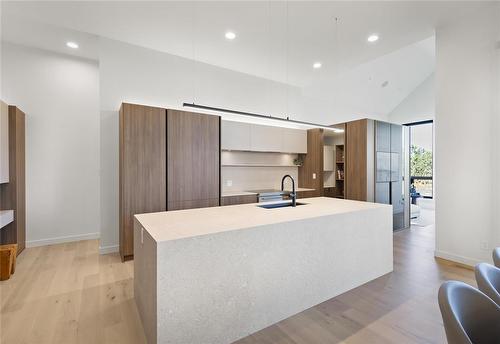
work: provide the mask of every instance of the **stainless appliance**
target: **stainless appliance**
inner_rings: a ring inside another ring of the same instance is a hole
[[[248,192],[253,192],[257,193],[258,197],[258,202],[260,203],[264,202],[279,201],[283,200],[283,196],[285,193],[279,190],[273,189],[263,189],[261,190],[248,190]]]

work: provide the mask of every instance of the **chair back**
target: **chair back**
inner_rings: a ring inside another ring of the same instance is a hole
[[[498,268],[500,268],[500,247],[498,247],[493,250],[493,257],[494,265]]]
[[[493,300],[496,304],[500,306],[500,269],[490,264],[485,263],[481,263],[476,265],[475,270],[475,275],[478,288],[481,291]]]
[[[438,299],[447,339],[449,344],[488,344],[499,343],[500,337],[500,307],[488,297],[478,290],[462,282],[454,281],[447,281],[441,285],[438,295]]]

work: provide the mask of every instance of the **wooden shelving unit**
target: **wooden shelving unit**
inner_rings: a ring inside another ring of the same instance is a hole
[[[344,168],[345,154],[344,144],[335,145],[335,169],[336,189],[336,193],[335,197],[340,198],[344,198],[344,184],[345,172]]]

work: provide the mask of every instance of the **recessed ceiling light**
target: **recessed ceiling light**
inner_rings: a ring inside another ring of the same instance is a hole
[[[380,37],[376,34],[374,34],[370,35],[367,39],[367,41],[371,43],[376,42],[379,38]]]
[[[70,41],[66,43],[66,46],[70,48],[75,49],[79,48],[79,45],[75,42]]]
[[[231,40],[235,39],[236,38],[236,34],[233,32],[229,31],[225,33],[225,35],[226,39]]]
[[[316,69],[318,69],[322,67],[322,63],[320,62],[316,62],[313,64],[313,68]]]

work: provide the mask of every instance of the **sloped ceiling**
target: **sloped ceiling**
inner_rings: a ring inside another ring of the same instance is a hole
[[[349,2],[301,1],[279,2],[241,1],[227,2],[201,1],[158,2],[132,1],[89,2],[83,1],[53,2],[37,1],[31,2],[3,1],[2,6],[2,38],[7,41],[98,59],[97,37],[101,36],[211,64],[233,70],[300,87],[311,106],[322,106],[324,111],[333,111],[348,115],[375,117],[385,116],[432,73],[434,66],[434,28],[447,22],[461,19],[469,13],[489,4],[480,2]],[[72,39],[82,42],[79,51],[69,51],[63,44]],[[380,34],[380,40],[374,44],[367,43],[366,38],[371,33]],[[224,34],[228,29],[238,34],[234,41],[225,40]],[[312,63],[320,60],[324,66],[314,71]]]

